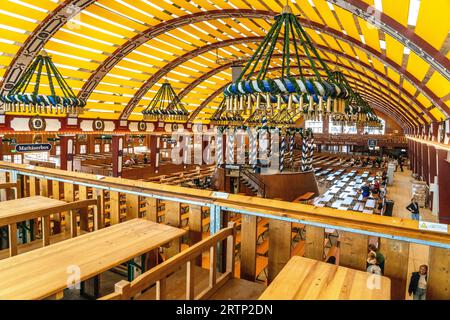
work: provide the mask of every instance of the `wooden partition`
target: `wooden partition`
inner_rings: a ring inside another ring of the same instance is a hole
[[[128,300],[133,298],[138,299],[149,299],[164,300],[171,297],[166,288],[167,277],[176,272],[185,265],[186,267],[185,300],[194,300],[206,299],[216,292],[229,280],[233,278],[234,274],[234,247],[236,232],[234,223],[230,223],[228,227],[222,230],[216,234],[201,241],[192,246],[188,249],[172,257],[163,263],[136,278],[134,281],[130,282],[122,280],[115,285],[115,292],[100,299],[103,300]],[[209,251],[210,257],[208,284],[206,289],[198,293],[195,292],[195,284],[201,280],[195,278],[195,274],[194,269],[196,258],[202,255],[204,251]],[[226,272],[218,276],[216,266],[216,262],[218,254],[216,249],[219,243],[226,239],[229,248],[226,255]],[[147,289],[156,284],[155,292]]]
[[[54,199],[68,197],[79,200],[100,196],[99,215],[93,222],[92,212],[88,211],[88,221],[79,224],[89,228],[94,223],[99,226],[116,224],[137,216],[183,228],[189,228],[192,238],[188,239],[187,244],[194,248],[200,242],[200,231],[204,231],[202,212],[205,206],[211,213],[211,232],[217,233],[216,222],[221,220],[224,212],[228,212],[240,218],[240,230],[236,236],[237,252],[240,256],[240,277],[254,282],[258,275],[257,261],[263,261],[268,270],[269,283],[283,267],[292,254],[296,254],[323,261],[330,255],[336,255],[339,265],[359,270],[365,270],[369,235],[380,239],[379,244],[380,251],[385,255],[385,275],[392,279],[392,299],[403,299],[402,293],[409,280],[406,268],[408,259],[409,243],[422,243],[430,246],[429,268],[429,298],[438,299],[450,299],[448,279],[450,243],[450,234],[419,230],[417,221],[337,210],[332,208],[319,208],[304,204],[230,194],[224,199],[216,197],[211,191],[107,177],[99,179],[89,174],[62,171],[49,168],[27,168],[27,166],[0,162],[0,168],[17,174],[17,180],[20,185],[18,192],[27,195],[35,188],[42,194],[52,195]],[[166,258],[176,257],[182,248],[179,241],[166,248]],[[304,225],[305,231],[298,235],[293,234],[293,224]],[[59,217],[53,213],[53,232],[57,231]],[[338,237],[331,238],[327,229],[337,229]],[[295,236],[297,243],[302,244],[301,250],[294,249],[292,240]],[[269,238],[261,240],[260,235],[268,230]],[[29,178],[31,174],[41,176],[38,180]],[[266,250],[260,249],[262,244],[269,244]]]

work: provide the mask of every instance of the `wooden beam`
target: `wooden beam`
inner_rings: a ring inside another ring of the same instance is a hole
[[[339,261],[339,265],[350,268],[360,270],[366,270],[366,263],[368,252],[368,236],[353,233],[345,232],[340,232],[340,240]]]
[[[146,202],[146,218],[151,221],[156,222],[158,222],[158,215],[157,205],[158,199],[149,197],[147,197],[145,198]]]
[[[391,278],[391,299],[396,300],[404,300],[405,298],[406,287],[408,278],[409,243],[385,238],[380,238],[380,252],[384,255],[385,259],[384,276]]]
[[[428,280],[427,299],[440,300],[450,300],[450,250],[441,248],[430,247],[429,256],[429,273]]]
[[[61,233],[61,222],[62,218],[61,213],[57,213],[52,215],[53,225],[53,234],[56,234]],[[60,186],[60,182],[58,181],[52,180],[52,198],[58,200],[60,199],[61,195]]]
[[[110,220],[110,224],[112,225],[120,223],[120,196],[119,192],[111,191],[109,191],[109,200]]]
[[[181,204],[177,202],[169,201],[165,201],[165,224],[175,227],[180,227],[181,221]],[[171,242],[170,247],[166,250],[167,259],[179,253],[181,249],[181,243],[179,237]]]
[[[306,225],[305,230],[306,235],[305,238],[305,257],[317,260],[322,261],[324,257],[324,245],[325,237],[324,228]]]
[[[75,185],[70,183],[65,183],[63,184],[64,188],[64,201],[68,202],[72,202],[75,201]],[[67,231],[71,231],[72,229],[72,222],[74,221],[76,225],[76,219],[75,221],[71,219],[71,216],[69,211],[67,211],[62,213],[63,218],[64,216],[65,224],[65,230]],[[76,226],[75,225],[75,230],[76,228]]]
[[[256,277],[256,259],[257,225],[257,216],[249,215],[242,215],[241,228],[241,250],[240,273],[240,278],[251,281],[255,281]]]
[[[292,223],[279,220],[271,219],[269,223],[269,239],[268,264],[268,283],[270,284],[291,258],[291,243]]]
[[[189,205],[189,218],[188,222],[189,230],[188,238],[189,240],[189,247],[196,243],[202,240],[202,210],[201,206],[195,205]],[[202,257],[200,256],[196,258],[196,265],[202,266]]]
[[[89,217],[88,212],[89,212],[88,208],[82,208],[84,209],[80,209],[80,230],[85,231],[89,231]],[[88,188],[85,186],[80,185],[78,191],[78,199],[81,200],[85,200],[89,198],[88,193]]]
[[[10,257],[17,255],[17,227],[16,223],[11,223],[13,224],[8,225],[9,246]]]
[[[140,217],[139,216],[140,204],[138,195],[128,194],[126,194],[126,212],[127,220],[129,220]]]

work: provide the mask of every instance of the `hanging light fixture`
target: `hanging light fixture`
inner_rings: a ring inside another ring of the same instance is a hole
[[[335,125],[343,124],[346,125],[351,125],[362,126],[370,124],[376,126],[381,123],[377,116],[375,115],[373,110],[367,102],[363,99],[359,93],[354,91],[351,87],[348,81],[342,72],[338,70],[331,72],[330,78],[336,82],[344,86],[349,93],[349,98],[346,102],[345,109],[340,113],[334,113],[332,116],[332,120]]]
[[[142,112],[145,120],[154,121],[162,120],[171,121],[187,121],[189,113],[176,94],[174,90],[169,82],[165,81],[154,97],[151,101],[147,108]]]
[[[225,126],[239,126],[243,124],[244,120],[244,119],[238,112],[232,113],[226,110],[226,102],[224,98],[219,105],[218,109],[215,111],[211,118],[210,122],[212,125]]]
[[[244,68],[238,79],[223,90],[226,98],[226,110],[230,111],[237,110],[259,110],[263,113],[272,117],[279,113],[292,116],[303,114],[306,119],[326,112],[333,113],[343,112],[346,100],[349,96],[347,89],[330,77],[331,71],[323,61],[297,18],[287,4],[280,15],[276,16],[276,20],[260,45]],[[268,76],[270,65],[280,37],[282,37],[282,56],[281,77],[273,78]],[[314,72],[314,76],[305,76],[303,72],[303,66],[307,66],[306,62],[301,60],[298,47],[303,47],[308,62]],[[324,69],[328,77],[326,81],[318,70],[318,63]],[[254,122],[258,116],[254,115],[250,122]],[[297,66],[291,66],[291,61],[295,62]],[[255,70],[259,65],[259,71]]]
[[[85,100],[77,98],[70,87],[45,51],[42,51],[35,59],[8,94],[0,96],[0,100],[4,105],[5,112],[33,113],[48,114],[60,114],[64,113],[71,114],[79,114],[83,112],[83,108],[86,104]],[[43,94],[43,87],[49,87],[51,94]]]

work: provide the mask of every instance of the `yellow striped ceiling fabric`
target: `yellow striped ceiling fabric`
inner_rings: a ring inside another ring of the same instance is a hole
[[[99,0],[86,8],[55,33],[45,46],[45,50],[52,56],[54,62],[77,95],[90,77],[114,52],[140,34],[162,23],[188,15],[217,10],[255,9],[273,14],[281,11],[285,1],[271,0],[191,0]],[[309,23],[319,26],[319,30],[305,26],[306,31],[315,43],[339,52],[339,54],[319,49],[320,56],[328,62],[332,70],[336,61],[357,72],[345,72],[376,88],[378,80],[392,89],[392,93],[381,89],[388,99],[394,99],[396,95],[409,101],[405,94],[386,79],[390,79],[411,95],[416,95],[417,88],[406,81],[401,81],[399,71],[404,67],[416,79],[441,98],[448,95],[449,83],[442,75],[436,72],[421,58],[398,41],[359,17],[335,4],[322,0],[290,0],[290,4],[294,13]],[[129,52],[103,77],[89,97],[85,113],[79,117],[99,117],[107,119],[117,119],[141,87],[161,69],[181,56],[204,46],[223,41],[251,37],[263,37],[273,23],[273,19],[249,18],[236,15],[232,17],[216,18],[181,25],[147,41]],[[224,46],[201,54],[186,61],[167,71],[144,95],[128,118],[134,120],[142,119],[141,111],[146,107],[164,81],[169,80],[178,94],[193,83],[199,82],[182,99],[189,111],[193,112],[215,91],[231,81],[231,71],[227,68],[200,82],[195,80],[230,61],[249,58],[257,48],[258,43],[248,42]],[[7,69],[23,44],[43,20],[63,2],[55,0],[4,0],[0,12],[0,77],[4,77]],[[410,28],[437,50],[441,50],[450,29],[447,15],[450,4],[449,0],[421,0],[416,25]],[[382,5],[382,12],[407,28],[411,0],[360,0],[374,6]],[[198,114],[198,120],[206,123],[222,99],[220,94]],[[351,42],[337,39],[329,31],[350,38]],[[422,94],[417,99],[424,104],[431,105],[431,101]],[[282,64],[280,59],[273,59],[271,66],[276,67]],[[385,65],[384,56],[395,64],[392,68]],[[442,116],[441,112],[436,108],[432,110],[433,116]],[[411,110],[420,110],[420,106],[412,102]],[[441,53],[449,58],[448,48]],[[42,92],[49,92],[44,82]],[[424,81],[427,74],[432,77]]]

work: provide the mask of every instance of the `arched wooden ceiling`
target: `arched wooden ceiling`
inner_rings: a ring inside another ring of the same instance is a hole
[[[77,94],[88,99],[86,112],[79,117],[136,120],[143,118],[141,113],[165,79],[170,80],[177,93],[181,93],[194,122],[207,122],[221,100],[219,89],[232,80],[228,65],[231,60],[247,60],[273,22],[273,16],[281,11],[285,1],[249,0],[108,0],[9,0],[4,2],[0,12],[1,45],[0,60],[1,92],[7,92],[36,55],[43,48],[50,54],[64,76]],[[319,49],[321,56],[332,69],[337,65],[374,108],[381,110],[407,127],[449,117],[450,104],[449,39],[450,22],[447,17],[450,7],[449,0],[289,0],[290,5]],[[275,74],[280,62],[274,60],[271,66]]]

